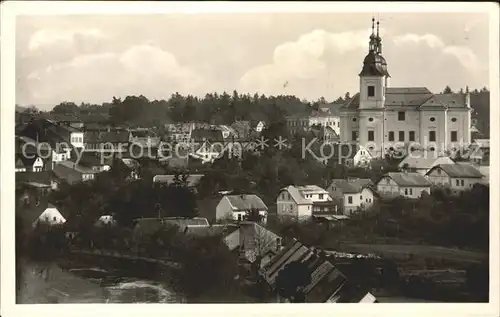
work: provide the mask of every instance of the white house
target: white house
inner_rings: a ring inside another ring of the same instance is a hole
[[[333,201],[329,194],[326,190],[315,185],[297,186],[289,185],[291,186],[281,189],[277,197],[277,215],[280,217],[288,217],[300,220],[305,220],[312,217],[314,215],[329,215],[337,213],[337,206]]]
[[[353,141],[358,141],[367,148],[374,156],[383,156],[388,148],[395,147],[396,143],[414,142],[419,143],[426,149],[439,152],[455,148],[461,144],[470,144],[471,138],[471,117],[470,94],[466,93],[434,94],[425,87],[390,87],[389,80],[388,62],[382,55],[382,40],[379,34],[378,22],[376,34],[374,22],[372,20],[372,33],[369,40],[369,48],[359,75],[359,91],[340,109],[340,140],[344,142]]]
[[[433,185],[447,187],[455,191],[464,191],[472,188],[474,184],[483,183],[484,175],[480,171],[470,164],[440,164],[428,171],[426,175],[427,178]]]
[[[66,220],[58,210],[57,208],[51,205],[49,205],[42,213],[33,223],[33,228],[34,228],[39,224],[45,224],[50,225],[63,224],[67,221]]]
[[[230,218],[237,221],[242,221],[246,220],[249,215],[252,211],[258,212],[262,219],[262,223],[267,223],[267,218],[268,208],[265,204],[260,197],[252,194],[242,194],[240,195],[226,195],[222,197],[216,208],[216,220],[221,220]]]
[[[318,126],[318,125],[324,128],[329,127],[338,135],[340,134],[340,119],[338,115],[331,114],[327,112],[316,111],[310,115],[294,115],[286,117],[287,125],[287,129],[291,135],[301,131],[307,131],[314,125]]]
[[[371,187],[374,183],[369,179],[333,179],[327,189],[331,197],[335,200],[340,201],[341,208],[344,215],[348,215],[359,209],[364,209],[368,208],[372,205],[377,194]]]
[[[417,172],[424,175],[433,167],[440,164],[454,164],[454,161],[450,157],[446,156],[439,156],[436,152],[420,151],[415,151],[408,154],[398,165],[398,169],[413,172]]]
[[[112,215],[103,215],[96,221],[95,225],[98,226],[110,226],[115,224],[116,222],[113,217]]]
[[[368,167],[370,162],[373,158],[372,154],[363,146],[358,143],[350,142],[352,143],[341,143],[329,144],[323,147],[323,152],[325,163],[329,162],[335,164],[339,164],[351,167]]]
[[[423,192],[430,194],[430,188],[432,184],[422,175],[420,173],[410,172],[392,172],[384,175],[376,184],[377,191],[380,196],[387,197],[391,197],[402,196],[408,198],[420,198]]]
[[[260,133],[261,132],[263,131],[265,127],[265,123],[262,121],[258,121],[255,126],[254,129],[255,131]]]

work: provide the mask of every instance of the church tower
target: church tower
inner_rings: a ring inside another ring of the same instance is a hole
[[[372,17],[372,33],[369,39],[369,50],[363,62],[363,67],[359,75],[360,79],[359,110],[359,140],[360,144],[366,147],[373,155],[378,156],[382,154],[384,135],[385,118],[384,114],[385,96],[385,92],[388,82],[389,74],[387,70],[387,63],[382,54],[382,41],[379,32],[379,22],[377,22],[377,30],[375,34],[375,19]]]

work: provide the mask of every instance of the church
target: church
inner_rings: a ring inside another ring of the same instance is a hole
[[[389,83],[390,75],[387,61],[382,55],[382,40],[379,34],[379,21],[375,32],[375,19],[372,19],[372,33],[369,39],[369,50],[363,62],[363,67],[359,74],[360,82],[359,93],[355,94],[340,110],[340,140],[344,142],[358,142],[368,150],[375,157],[383,156],[390,149],[414,144],[414,148],[419,147],[438,154],[442,154],[446,151],[458,149],[463,146],[470,144],[471,130],[471,116],[470,97],[469,93],[434,94],[425,87],[390,87]]]

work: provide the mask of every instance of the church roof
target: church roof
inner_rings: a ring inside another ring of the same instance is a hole
[[[429,108],[437,109],[438,108],[466,108],[467,106],[465,102],[465,95],[460,93],[442,94],[434,94],[424,87],[407,87],[409,88],[387,87],[386,92],[385,107],[400,107]],[[359,92],[355,96],[342,107],[342,110],[357,110],[360,104],[359,97]]]

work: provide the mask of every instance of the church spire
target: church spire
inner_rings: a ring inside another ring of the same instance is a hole
[[[382,54],[382,44],[381,42],[382,40],[380,36],[379,29],[380,22],[378,20],[377,22],[377,29],[376,40],[377,44],[376,53],[381,54]]]
[[[375,34],[375,19],[376,18],[372,17],[372,32],[370,36],[369,49],[370,52],[376,52],[376,40],[377,36]]]

